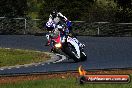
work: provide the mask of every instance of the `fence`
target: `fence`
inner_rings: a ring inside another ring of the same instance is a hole
[[[102,22],[94,22],[90,23],[83,21],[72,21],[72,27],[74,28],[72,28],[74,32],[78,35],[82,35],[95,36],[132,36],[132,23],[118,23]],[[46,32],[44,28],[41,26],[44,26],[39,24],[41,23],[45,24],[39,19],[35,19],[31,20],[23,18],[14,18],[10,19],[5,17],[0,17],[0,34],[34,34],[41,33],[39,34]]]
[[[74,23],[73,24],[73,28],[76,34],[77,33],[78,35],[82,35],[97,36],[132,36],[132,23],[117,23],[103,22],[95,22],[91,23],[83,22],[76,22]]]
[[[38,32],[42,30],[37,26],[37,21],[40,21],[38,19],[30,20],[28,20],[24,18],[12,18],[0,17],[0,34],[33,34]]]

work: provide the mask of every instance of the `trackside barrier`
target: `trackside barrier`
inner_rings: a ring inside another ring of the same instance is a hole
[[[72,21],[72,28],[74,32],[78,35],[82,35],[86,36],[84,35],[91,36],[132,36],[132,23],[118,23],[102,22],[93,22],[89,23],[91,22],[81,21]],[[45,30],[45,26],[44,28],[45,21],[44,21],[40,19],[34,19],[18,18],[14,18],[0,17],[0,34],[36,34],[38,33],[39,34],[47,32]]]

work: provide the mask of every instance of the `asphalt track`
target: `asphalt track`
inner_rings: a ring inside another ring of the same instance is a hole
[[[85,49],[87,56],[87,61],[83,62],[75,63],[74,64],[72,60],[64,60],[58,63],[41,63],[37,65],[29,66],[16,67],[12,68],[0,69],[0,75],[2,75],[7,74],[5,75],[12,74],[22,74],[47,72],[62,71],[73,70],[77,70],[80,65],[82,65],[86,70],[99,69],[109,69],[128,68],[132,68],[132,37],[91,37],[81,36],[77,38],[86,45]],[[21,35],[0,35],[0,47],[11,48],[27,49],[43,51],[49,51],[49,48],[44,46],[46,40],[45,36],[39,36]]]

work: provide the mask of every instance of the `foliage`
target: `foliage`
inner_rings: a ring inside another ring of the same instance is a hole
[[[27,3],[26,5],[27,1],[28,0],[5,0],[7,1],[3,0],[0,0],[0,16],[11,17],[24,17],[26,13],[27,7]]]
[[[130,20],[132,14],[130,13],[132,12],[131,7],[132,7],[131,0],[5,0],[1,0],[0,3],[0,16],[18,17],[22,16],[22,17],[26,16],[34,19],[36,18],[40,18],[44,20],[44,21],[48,20],[48,17],[50,13],[53,9],[56,9],[61,12],[67,17],[71,20],[78,20],[93,21],[113,21],[111,22],[117,21],[121,21],[120,18],[123,17],[121,18],[125,17],[125,20],[123,19],[126,23],[127,20],[128,22],[132,20],[131,18]]]
[[[132,0],[115,0],[117,4],[118,10],[117,10],[115,15],[117,23],[118,22],[132,22]]]

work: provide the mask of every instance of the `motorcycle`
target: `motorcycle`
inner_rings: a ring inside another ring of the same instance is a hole
[[[84,49],[85,45],[81,43],[76,39],[78,38],[76,38],[70,34],[64,35],[64,33],[60,33],[62,32],[58,30],[58,27],[53,33],[53,35],[51,32],[52,35],[50,43],[51,49],[51,51],[55,53],[66,54],[69,58],[74,60],[75,62],[84,61],[87,59],[87,55],[85,54]]]

